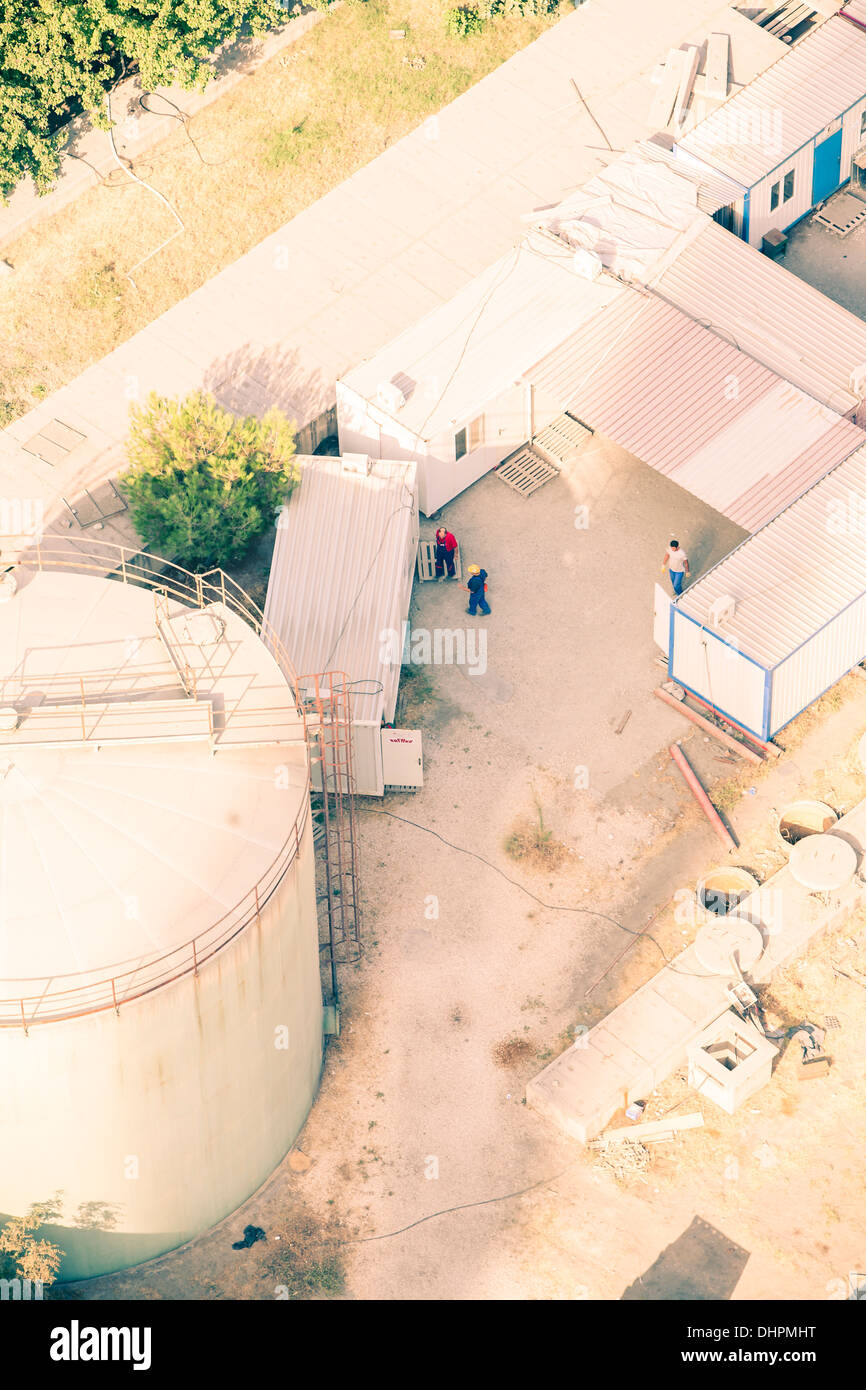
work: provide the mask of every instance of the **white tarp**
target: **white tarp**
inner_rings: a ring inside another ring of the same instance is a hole
[[[630,282],[644,283],[675,244],[701,230],[710,219],[698,206],[698,189],[693,180],[676,173],[667,165],[646,159],[639,151],[630,151],[598,174],[581,189],[541,215],[538,223],[576,249],[599,255],[605,269]]]

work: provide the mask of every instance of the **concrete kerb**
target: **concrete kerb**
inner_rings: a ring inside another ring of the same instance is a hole
[[[527,1084],[526,1103],[583,1144],[599,1134],[623,1104],[643,1098],[688,1058],[690,1046],[731,1008],[726,993],[732,979],[706,973],[690,946]],[[805,948],[817,934],[838,927],[866,905],[866,881],[858,873],[850,884],[833,894],[812,895],[798,884],[785,866],[739,905],[736,913],[762,928],[765,951],[747,978],[754,984],[766,984],[777,970]],[[866,846],[866,799],[833,827],[862,855]]]

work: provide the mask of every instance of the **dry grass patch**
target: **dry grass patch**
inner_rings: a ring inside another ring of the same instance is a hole
[[[114,176],[3,249],[16,272],[0,284],[0,425],[18,416],[175,304],[550,27],[556,17],[500,16],[467,41],[446,34],[446,0],[406,0],[398,6],[384,0],[350,1],[190,122],[191,141],[183,129],[148,150],[133,167],[175,206],[186,230],[136,272],[136,291],[123,274],[175,230],[170,214],[148,190]],[[390,29],[405,29],[405,38],[391,37]]]

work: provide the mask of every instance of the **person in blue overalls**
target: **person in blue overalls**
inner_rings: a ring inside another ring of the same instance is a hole
[[[488,615],[491,611],[485,597],[487,572],[476,565],[469,565],[468,573],[469,606],[467,610],[468,614],[475,616],[479,606],[483,615]]]

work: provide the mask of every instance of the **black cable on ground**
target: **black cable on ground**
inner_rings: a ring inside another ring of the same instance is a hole
[[[677,968],[654,936],[645,931],[634,931],[608,914],[599,910],[572,905],[547,903],[519,881],[512,878],[496,865],[476,852],[467,849],[448,840],[436,830],[390,811],[365,808],[365,814],[387,816],[433,836],[446,846],[460,853],[477,860],[496,873],[508,883],[521,891],[545,910],[591,916],[606,921],[624,933],[638,939],[648,940],[655,946],[667,966],[683,977],[704,978],[697,972],[685,971]]]
[[[139,105],[144,111],[157,117],[167,116],[180,122],[187,137],[202,164],[208,167],[220,167],[228,162],[228,160],[213,161],[205,159],[189,129],[189,125],[192,118],[168,97],[160,93],[158,98],[174,108],[175,114],[169,112],[159,113],[147,104],[146,97],[154,94],[144,93],[138,97]]]

